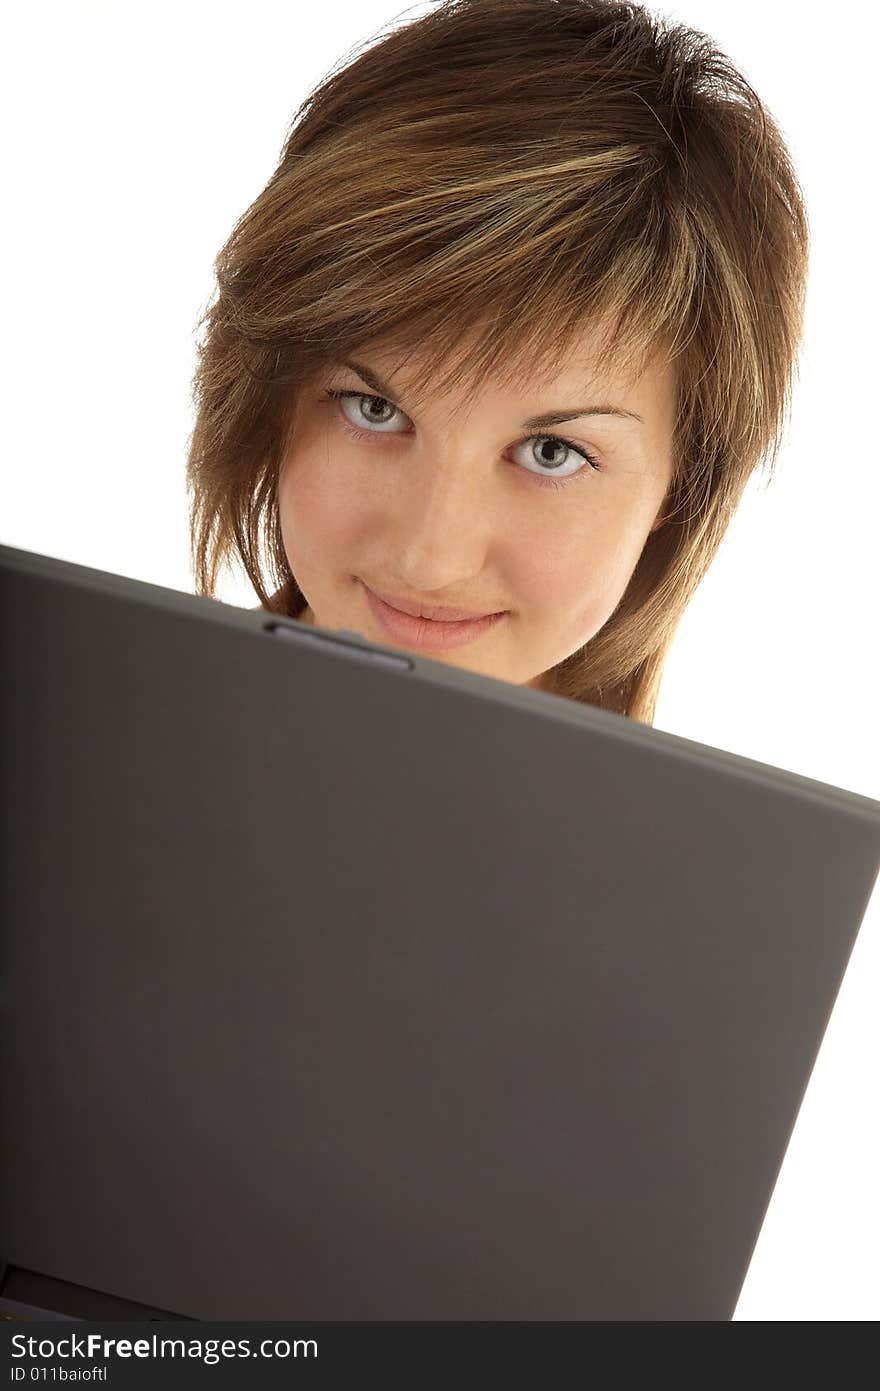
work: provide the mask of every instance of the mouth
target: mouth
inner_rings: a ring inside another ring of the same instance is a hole
[[[445,606],[434,606],[423,602],[407,600],[386,592],[373,589],[361,581],[370,591],[385,604],[399,612],[415,617],[444,622],[475,621],[499,615],[503,611],[485,610],[475,611]]]
[[[372,590],[364,581],[360,580],[370,612],[380,626],[396,643],[427,650],[443,650],[468,643],[488,632],[506,615],[506,611],[475,613],[459,609],[440,609],[401,600],[392,601],[392,596],[384,596]],[[398,608],[396,604],[405,602],[407,608]]]

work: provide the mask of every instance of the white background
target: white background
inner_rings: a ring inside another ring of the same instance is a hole
[[[289,123],[302,97],[355,45],[404,14],[414,17],[428,7],[373,0],[231,4],[210,0],[68,0],[21,6],[7,16],[2,108],[6,177],[2,226],[4,426],[0,542],[179,589],[190,590],[184,475],[196,319],[213,292],[212,259],[274,168]],[[805,348],[790,430],[771,487],[756,479],[677,637],[658,706],[657,727],[878,798],[877,659],[878,386],[876,228],[876,6],[863,0],[818,23],[797,0],[691,0],[659,12],[708,32],[747,75],[782,127],[806,193],[813,243]],[[880,895],[874,894],[839,995],[735,1313],[747,1320],[875,1320],[880,1314],[880,1200],[880,1122],[878,1118]],[[257,602],[247,582],[226,584],[219,597],[248,606]]]

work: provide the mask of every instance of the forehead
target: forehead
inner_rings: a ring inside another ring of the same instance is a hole
[[[639,352],[616,356],[607,328],[584,327],[560,342],[540,333],[513,355],[504,356],[481,370],[475,354],[475,335],[462,336],[456,347],[439,352],[435,344],[420,342],[400,343],[376,338],[360,345],[349,356],[371,367],[413,407],[442,399],[447,410],[467,410],[480,398],[500,405],[506,402],[561,407],[604,398],[635,409],[651,405],[665,415],[674,397],[676,375],[664,343],[643,344]]]

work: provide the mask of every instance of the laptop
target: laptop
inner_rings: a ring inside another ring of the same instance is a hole
[[[880,863],[880,802],[547,693],[481,676],[366,639],[7,547],[0,548],[0,605],[6,668],[2,699],[3,986],[0,1170],[4,1310],[13,1317],[275,1320],[723,1320],[731,1318]]]

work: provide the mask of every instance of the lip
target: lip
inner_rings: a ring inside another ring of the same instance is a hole
[[[422,603],[418,604],[411,603],[386,592],[371,590],[383,603],[399,612],[419,618],[435,621],[450,622],[479,620],[487,617],[496,616],[492,613],[477,612],[445,606],[434,606]]]
[[[385,600],[361,580],[366,600],[371,613],[383,629],[399,644],[434,651],[460,646],[472,641],[489,631],[506,614],[499,612],[475,618],[444,620],[410,614],[398,609]]]

